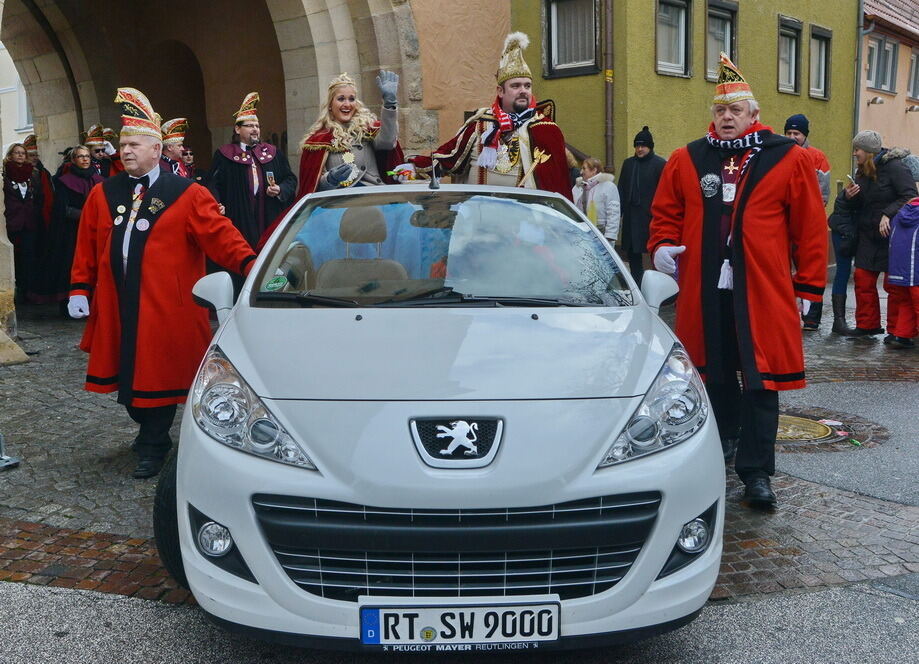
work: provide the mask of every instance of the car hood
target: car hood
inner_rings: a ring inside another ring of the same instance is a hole
[[[350,308],[251,308],[240,305],[218,334],[217,343],[258,396],[275,399],[348,400],[467,400],[566,399],[629,397],[645,393],[674,343],[674,336],[646,306],[622,308]]]

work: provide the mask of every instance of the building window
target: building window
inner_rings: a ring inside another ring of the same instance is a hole
[[[778,90],[783,92],[799,94],[799,60],[802,22],[786,17],[780,17],[779,22],[778,67]]]
[[[913,99],[919,99],[919,52],[913,51],[911,55],[910,64],[910,72],[908,82],[908,96]]]
[[[596,58],[598,33],[597,28],[597,0],[550,0],[548,4],[548,19],[547,24],[549,49],[548,76],[591,74],[599,71]]]
[[[737,7],[735,3],[709,0],[706,35],[706,78],[710,80],[716,80],[719,72],[720,53],[724,52],[736,65],[736,15]]]
[[[657,68],[658,73],[681,75],[688,76],[690,72],[689,64],[690,32],[690,2],[681,0],[659,0],[656,19],[656,34]]]
[[[31,105],[28,100],[28,96],[23,86],[21,81],[17,81],[18,126],[14,129],[18,133],[32,132],[33,128],[33,123]]]
[[[810,96],[825,99],[829,98],[831,31],[812,26],[810,45],[810,83],[809,88]]]
[[[898,47],[898,43],[883,37],[870,38],[868,42],[867,59],[867,83],[868,87],[888,92],[895,92]]]

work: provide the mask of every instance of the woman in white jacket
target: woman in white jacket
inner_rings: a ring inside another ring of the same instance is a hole
[[[600,230],[614,247],[618,238],[620,223],[620,200],[618,190],[614,183],[614,176],[609,173],[602,172],[602,163],[596,157],[588,157],[583,161],[580,171],[582,176],[578,178],[572,192],[572,197],[575,203]]]

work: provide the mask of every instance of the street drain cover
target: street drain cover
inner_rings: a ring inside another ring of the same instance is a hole
[[[812,419],[784,414],[780,414],[778,427],[777,440],[782,443],[795,442],[827,442],[840,437],[839,433],[827,424]]]
[[[885,428],[878,424],[849,413],[843,413],[823,408],[806,406],[808,407],[786,407],[780,412],[776,444],[776,452],[822,452],[860,449],[876,447],[888,439],[889,433]]]

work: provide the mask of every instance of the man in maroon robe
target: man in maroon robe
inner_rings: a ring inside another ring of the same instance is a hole
[[[554,105],[548,101],[538,104],[532,92],[532,75],[522,53],[530,41],[525,34],[517,32],[507,36],[496,78],[497,82],[496,98],[491,106],[478,109],[463,125],[454,137],[436,150],[431,156],[415,156],[410,160],[416,170],[423,174],[430,172],[433,161],[456,182],[530,188],[556,192],[571,200],[571,187],[565,151],[565,141],[561,131],[554,121]]]
[[[247,95],[239,111],[235,112],[234,142],[224,145],[215,152],[208,180],[208,187],[221,206],[224,214],[229,217],[253,248],[265,230],[294,200],[297,181],[284,154],[280,153],[275,145],[260,141],[260,126],[257,114],[258,92],[252,92]]]

